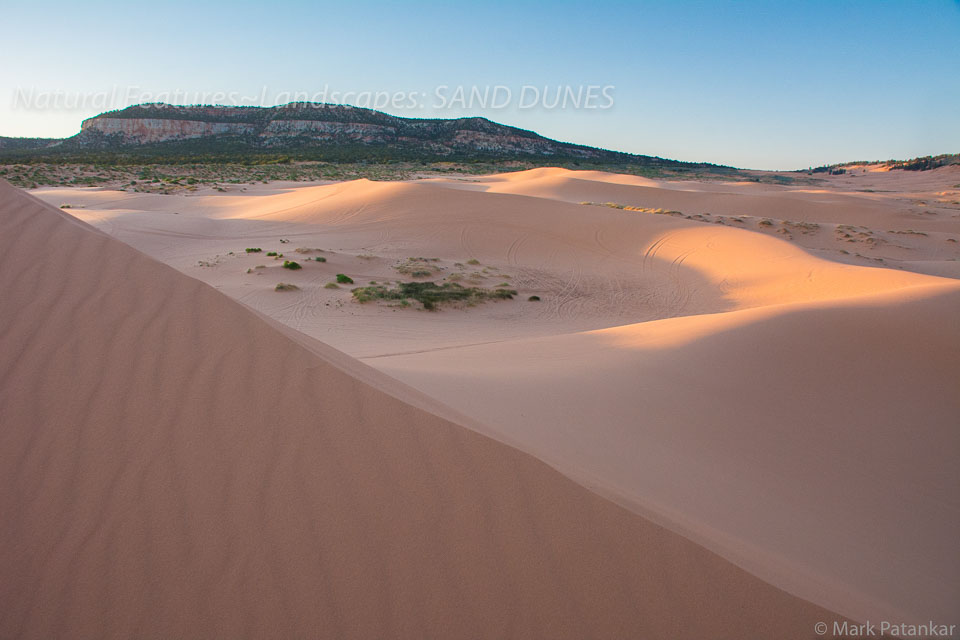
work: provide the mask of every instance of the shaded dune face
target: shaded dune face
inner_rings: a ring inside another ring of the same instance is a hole
[[[960,335],[955,319],[960,309],[960,286],[946,282],[843,301],[809,303],[672,319],[595,331],[371,359],[383,371],[445,400],[455,409],[488,426],[488,431],[677,530],[780,587],[861,620],[950,620],[960,595],[956,541],[960,526],[956,456],[959,450]],[[549,389],[550,402],[532,401]],[[506,361],[510,363],[508,383],[503,380]]]
[[[0,188],[0,559],[0,636],[13,638],[462,637],[532,637],[808,638],[815,622],[836,616],[772,587],[706,550],[589,492],[531,457],[436,416],[422,397],[335,353],[292,338],[240,304],[4,184]]]

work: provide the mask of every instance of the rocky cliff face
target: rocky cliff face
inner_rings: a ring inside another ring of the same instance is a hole
[[[196,138],[205,136],[250,134],[255,132],[253,125],[241,123],[219,122],[206,122],[186,120],[151,118],[116,118],[99,116],[82,122],[81,132],[89,133],[97,132],[103,136],[119,137],[118,141],[127,144],[144,144]]]
[[[209,141],[214,148],[218,141],[234,141],[252,147],[272,150],[341,144],[381,146],[441,155],[450,154],[476,154],[506,156],[562,156],[598,160],[628,156],[598,149],[554,141],[532,132],[495,123],[484,118],[440,119],[408,119],[366,109],[336,105],[312,105],[294,104],[268,108],[199,106],[189,107],[155,104],[141,105],[99,115],[84,121],[80,134],[66,141],[70,146],[107,149],[192,141]]]

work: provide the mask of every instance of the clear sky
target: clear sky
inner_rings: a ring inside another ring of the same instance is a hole
[[[643,154],[764,169],[792,169],[851,160],[901,158],[960,151],[960,4],[957,0],[738,2],[563,2],[386,2],[340,1],[268,2],[45,2],[37,0],[4,6],[4,35],[0,42],[0,135],[63,137],[79,131],[80,120],[105,110],[160,97],[183,102],[272,103],[288,101],[295,92],[354,92],[346,101],[372,107],[375,91],[398,101],[382,110],[405,117],[483,116],[562,140]],[[557,87],[581,94],[580,100],[552,108]],[[498,85],[497,105],[490,96]],[[479,92],[471,104],[470,88]]]

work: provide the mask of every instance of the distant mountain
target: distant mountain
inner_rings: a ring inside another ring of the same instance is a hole
[[[293,158],[338,161],[443,160],[460,161],[518,159],[673,167],[693,167],[710,166],[618,152],[551,140],[534,132],[499,124],[485,118],[431,119],[402,118],[373,110],[341,105],[299,103],[270,107],[180,106],[159,103],[138,105],[115,111],[106,112],[84,121],[79,134],[62,140],[0,138],[0,155],[36,155],[44,157],[115,154],[154,158],[190,156],[221,159],[246,153],[273,156],[285,154]]]

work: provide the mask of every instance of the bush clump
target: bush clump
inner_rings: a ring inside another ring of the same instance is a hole
[[[329,282],[324,285],[324,288],[329,289],[339,289],[339,286],[334,282]]]
[[[439,259],[435,258],[412,257],[394,267],[401,274],[416,278],[421,278],[430,277],[441,272],[441,267],[435,264]]]
[[[528,299],[528,301],[534,302],[535,301],[540,301],[541,299],[539,296],[535,295],[531,295]]]
[[[295,261],[284,261],[283,268],[293,270],[297,270],[303,268],[300,264]]]
[[[280,282],[275,287],[275,291],[294,291],[300,289],[295,284],[284,283]]]
[[[316,256],[314,259],[315,261],[320,262],[326,262],[326,258],[322,256]]]
[[[426,310],[436,310],[439,304],[449,302],[462,302],[470,304],[489,300],[512,299],[518,292],[511,289],[499,289],[493,290],[476,287],[464,287],[456,283],[437,284],[433,282],[402,282],[391,288],[383,285],[360,287],[352,290],[353,298],[362,303],[379,299],[405,301],[412,299],[420,302]]]
[[[246,254],[247,253],[258,253],[262,251],[262,248],[256,247],[258,248],[253,248],[249,247],[245,249]]]
[[[265,254],[269,257],[274,257],[278,256],[278,253],[274,251],[270,252],[268,252]]]
[[[348,276],[341,273],[336,275],[336,279],[338,283],[343,284],[353,284],[354,280]]]

